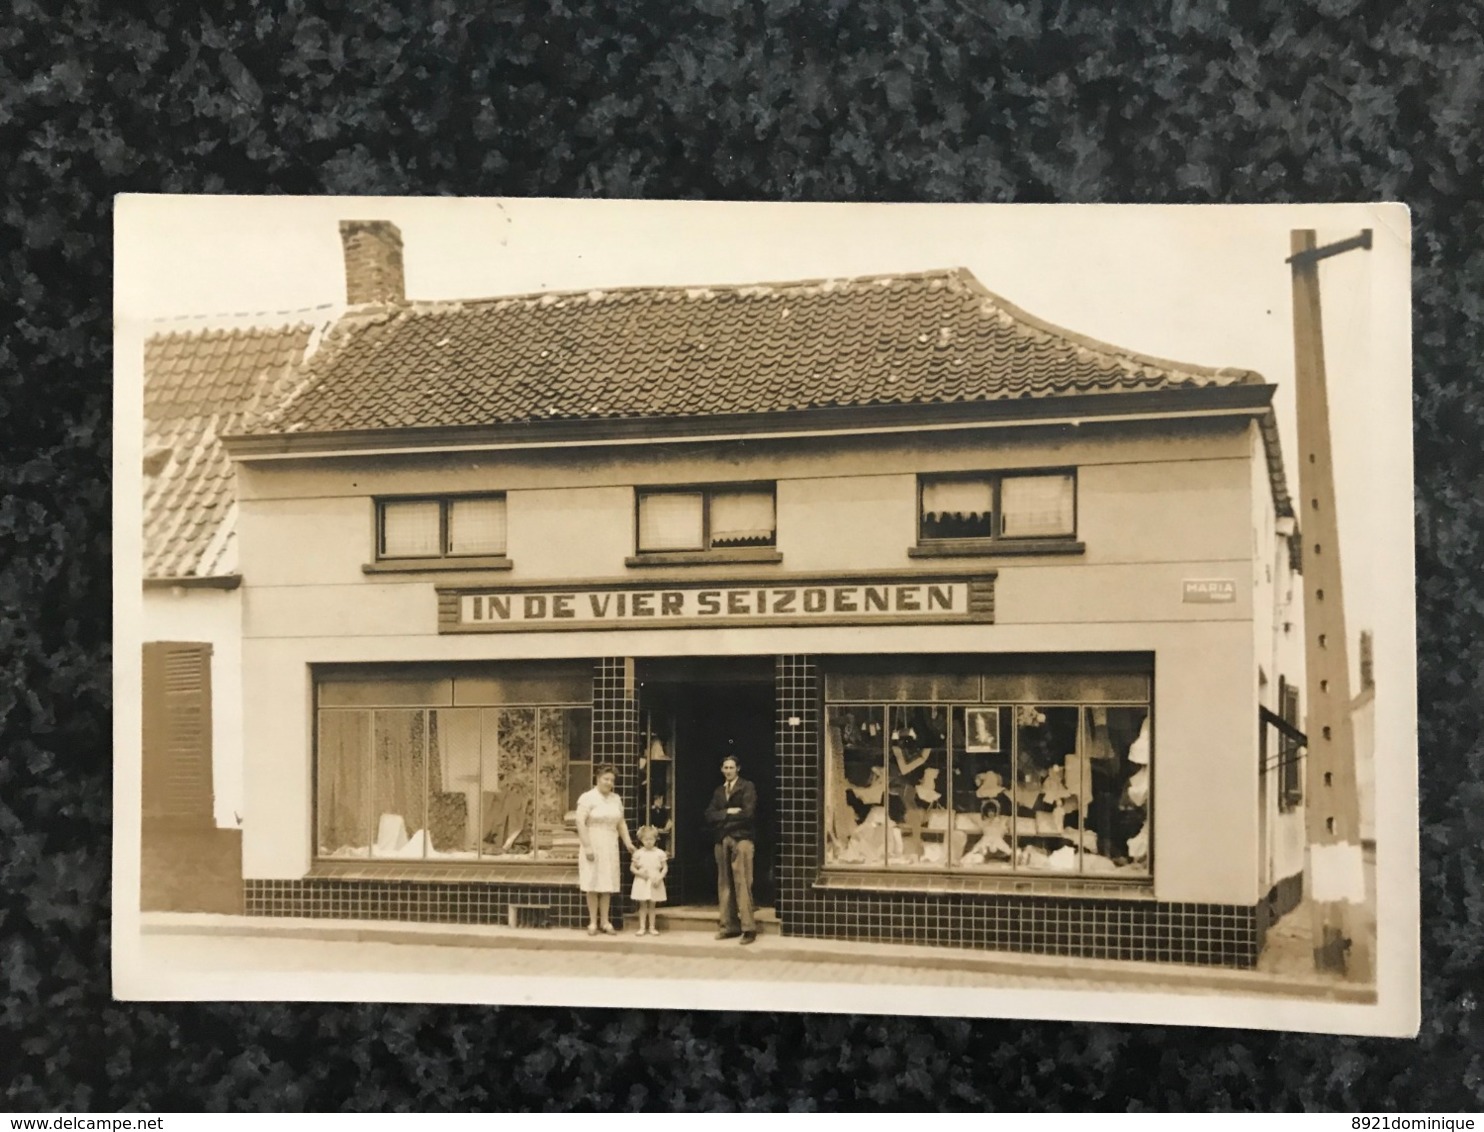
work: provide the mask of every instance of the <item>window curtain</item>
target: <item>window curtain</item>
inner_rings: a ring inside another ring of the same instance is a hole
[[[367,711],[321,711],[317,785],[318,803],[319,853],[326,856],[363,856],[370,850],[371,826],[367,810],[370,798],[371,713]]]
[[[481,737],[479,709],[444,709],[430,713],[430,820],[434,848],[441,851],[454,850],[471,854],[477,849],[477,816],[479,812],[481,781]]]
[[[641,495],[639,501],[639,547],[640,551],[703,550],[703,496],[699,493],[655,493]]]
[[[507,547],[507,511],[505,498],[457,499],[450,502],[449,529],[449,553],[453,555],[504,555]]]
[[[724,491],[713,494],[711,502],[711,544],[718,547],[761,546],[773,545],[775,536],[775,501],[772,492],[748,491]]]
[[[427,778],[426,769],[426,712],[419,710],[382,710],[376,712],[374,721],[373,812],[380,832],[384,818],[401,818],[407,835],[414,839],[425,826]],[[423,856],[419,850],[405,851],[403,846],[377,844],[380,855]]]
[[[420,557],[439,556],[442,552],[440,541],[440,504],[436,501],[409,501],[405,502],[390,502],[382,504],[382,554],[387,557]]]
[[[1005,537],[1040,537],[1074,534],[1074,498],[1073,477],[1069,475],[1008,477],[1002,481],[1002,532]]]
[[[944,480],[924,483],[922,489],[922,534],[930,538],[989,537],[992,533],[993,489],[989,480]]]

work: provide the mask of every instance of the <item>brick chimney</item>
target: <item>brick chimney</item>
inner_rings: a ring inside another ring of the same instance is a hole
[[[353,306],[365,304],[400,304],[406,302],[403,262],[403,245],[400,230],[389,221],[361,220],[344,220],[339,223],[344,255],[347,303]]]

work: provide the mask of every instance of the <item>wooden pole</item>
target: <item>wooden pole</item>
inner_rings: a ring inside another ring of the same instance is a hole
[[[1306,678],[1307,785],[1305,802],[1308,839],[1307,894],[1312,908],[1315,964],[1321,970],[1342,972],[1352,979],[1370,981],[1373,971],[1372,943],[1361,927],[1365,893],[1364,857],[1361,844],[1349,670],[1320,300],[1318,264],[1326,255],[1370,244],[1363,237],[1318,250],[1313,230],[1296,230],[1291,233],[1296,385],[1300,474],[1298,525],[1303,542]]]

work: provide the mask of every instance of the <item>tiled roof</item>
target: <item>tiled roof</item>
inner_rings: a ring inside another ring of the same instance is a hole
[[[1080,337],[1031,317],[984,289],[967,269],[773,285],[641,288],[391,307],[343,319],[308,365],[297,390],[286,402],[245,429],[259,435],[490,425],[552,420],[644,418],[775,412],[825,407],[986,401],[1262,382],[1249,371],[1217,370],[1162,361]]]
[[[148,339],[145,348],[145,441],[144,574],[147,579],[209,577],[231,573],[235,567],[235,493],[233,468],[218,438],[239,430],[248,411],[260,400],[269,401],[286,391],[280,385],[302,360],[314,330],[308,325],[287,327],[161,334]]]

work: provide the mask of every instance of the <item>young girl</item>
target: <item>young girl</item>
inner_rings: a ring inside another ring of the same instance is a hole
[[[665,878],[668,868],[667,854],[656,846],[659,832],[654,825],[646,825],[638,831],[641,847],[632,854],[631,867],[635,877],[631,892],[632,898],[639,903],[639,927],[636,934],[640,936],[660,934],[655,926],[655,906],[666,901]]]

